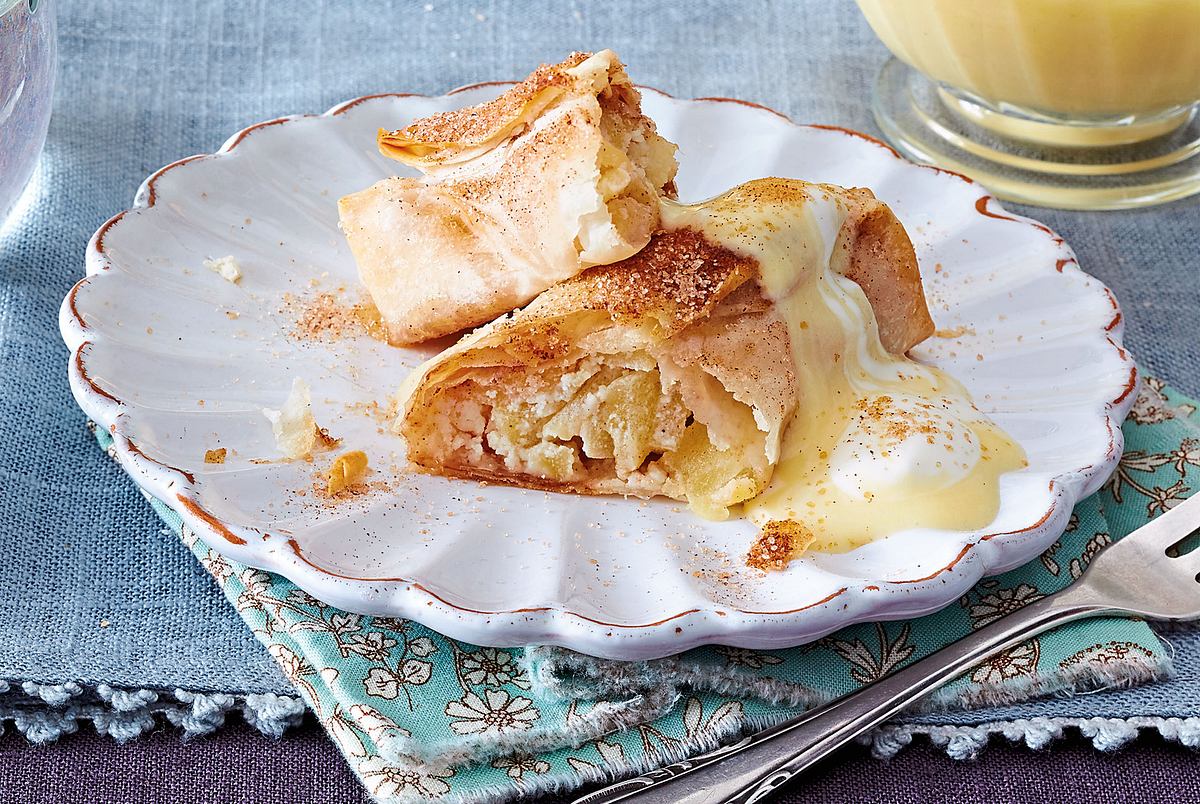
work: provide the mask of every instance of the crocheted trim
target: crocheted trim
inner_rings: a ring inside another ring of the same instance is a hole
[[[33,744],[44,744],[78,731],[80,721],[90,720],[99,733],[124,742],[144,734],[164,720],[181,729],[185,740],[210,734],[224,725],[228,712],[239,712],[248,723],[262,733],[277,738],[303,719],[306,708],[298,697],[266,693],[233,694],[161,689],[123,689],[104,684],[15,682],[0,680],[0,732],[8,721]]]
[[[1013,744],[1023,744],[1033,750],[1043,749],[1073,728],[1090,740],[1096,749],[1107,752],[1119,750],[1146,730],[1156,730],[1162,738],[1193,748],[1200,748],[1200,717],[1176,718],[1153,717],[1105,718],[1038,718],[991,722],[967,726],[884,726],[860,738],[858,742],[871,748],[872,755],[880,759],[893,757],[920,735],[926,736],[931,744],[944,750],[954,760],[976,759],[993,737],[1003,737]],[[566,792],[588,785],[631,777],[715,748],[741,733],[768,727],[778,720],[772,718],[749,718],[742,723],[718,729],[675,747],[654,745],[640,760],[605,766],[575,766],[576,776],[523,778],[514,787],[497,789],[485,794],[475,792],[447,795],[436,800],[450,804],[502,804],[535,796]],[[414,804],[430,800],[419,795],[402,795],[386,799],[391,804]]]
[[[307,709],[299,698],[271,693],[253,694],[208,693],[182,690],[122,689],[103,684],[92,686],[76,682],[51,684],[0,681],[0,724],[11,723],[30,741],[41,745],[77,731],[81,721],[90,720],[98,732],[123,742],[142,735],[164,720],[181,729],[185,740],[210,734],[223,726],[229,713],[238,711],[249,724],[274,739],[302,721]],[[1200,717],[1135,716],[1126,718],[1040,717],[966,725],[909,724],[885,725],[858,739],[878,758],[891,758],[921,735],[956,760],[977,759],[994,736],[1035,750],[1044,749],[1074,728],[1100,751],[1118,751],[1146,730],[1154,730],[1164,739],[1200,749]],[[443,801],[459,804],[498,804],[525,796],[567,791],[583,785],[632,776],[712,749],[736,735],[772,726],[779,718],[757,716],[734,721],[675,746],[657,745],[636,761],[602,767],[576,766],[577,775],[569,778],[532,778],[482,797],[477,792],[446,796]],[[424,762],[401,763],[417,771],[424,767]],[[423,801],[421,797],[399,797],[394,802]],[[582,732],[571,736],[588,740]],[[661,699],[651,706],[662,707]]]
[[[889,758],[911,743],[915,736],[923,735],[954,759],[968,760],[977,758],[993,736],[1002,736],[1012,744],[1023,744],[1030,749],[1041,750],[1064,736],[1066,729],[1074,728],[1098,750],[1109,752],[1119,750],[1138,737],[1142,730],[1155,730],[1164,739],[1179,743],[1189,748],[1200,748],[1200,717],[1165,717],[1136,716],[1125,718],[1107,718],[1041,717],[958,726],[926,725],[882,726],[858,741],[871,747],[872,754],[878,758]]]

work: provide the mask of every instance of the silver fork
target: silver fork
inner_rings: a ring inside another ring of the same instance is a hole
[[[573,804],[606,804],[633,799],[639,804],[746,804],[764,800],[776,789],[825,756],[991,656],[1068,621],[1106,614],[1131,615],[1165,621],[1200,620],[1200,549],[1180,556],[1167,552],[1200,527],[1200,498],[1199,494],[1162,515],[1099,553],[1079,581],[1064,590],[1034,601],[878,681],[836,701],[711,752],[605,788],[578,799]]]

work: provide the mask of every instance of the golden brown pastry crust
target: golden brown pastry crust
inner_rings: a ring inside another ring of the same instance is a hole
[[[477,331],[412,373],[399,393],[401,414],[396,427],[409,443],[409,460],[423,470],[454,476],[559,491],[653,495],[655,491],[628,478],[596,477],[561,480],[532,472],[512,471],[492,455],[477,462],[449,461],[440,452],[443,434],[429,429],[426,419],[436,395],[484,370],[502,381],[508,371],[517,383],[530,372],[551,372],[588,353],[648,352],[654,355],[663,378],[686,388],[689,372],[697,368],[720,384],[724,392],[757,412],[758,427],[765,432],[768,461],[774,462],[783,429],[797,400],[787,327],[758,288],[758,262],[714,243],[692,228],[657,233],[645,249],[620,263],[595,267],[542,293],[531,304]],[[817,191],[834,195],[847,211],[834,254],[834,267],[859,284],[875,312],[883,345],[899,354],[932,333],[913,247],[896,216],[868,191],[787,181],[775,186],[765,180],[748,190],[788,194],[775,200],[802,204],[805,194]]]
[[[493,100],[475,106],[434,114],[416,121],[402,130],[390,131],[380,129],[377,136],[378,147],[384,155],[415,167],[423,168],[462,160],[497,145],[512,134],[517,127],[529,123],[576,82],[576,77],[567,72],[590,57],[590,53],[574,52],[559,64],[543,64],[523,81]]]
[[[820,185],[846,200],[849,210],[848,225],[852,234],[845,241],[847,251],[841,272],[859,285],[870,302],[878,324],[881,343],[891,353],[902,354],[932,335],[935,329],[925,298],[915,251],[906,230],[890,208],[866,188],[844,189],[830,185]]]
[[[622,262],[594,268],[545,292],[529,306],[497,326],[509,337],[537,342],[537,331],[521,333],[522,328],[553,310],[591,310],[605,313],[616,323],[653,325],[659,338],[669,337],[710,314],[717,303],[756,275],[755,262],[710,242],[700,233],[690,229],[658,233],[643,250]]]
[[[736,370],[757,374],[772,373],[775,384],[790,382],[791,373],[786,364],[787,332],[753,282],[757,264],[707,240],[697,231],[684,229],[657,234],[645,249],[618,264],[595,267],[544,292],[529,305],[476,331],[412,373],[399,393],[401,415],[396,424],[409,445],[409,460],[418,468],[452,476],[552,490],[585,493],[629,493],[652,497],[653,491],[613,479],[559,480],[533,474],[518,474],[495,467],[445,463],[425,441],[427,431],[420,414],[429,409],[432,396],[479,368],[497,374],[513,369],[515,378],[529,366],[567,364],[591,348],[610,353],[658,348],[667,360],[678,360],[682,367],[715,365],[738,353]],[[748,328],[737,348],[715,357],[705,351],[705,334],[694,327],[725,316],[759,319],[759,324]],[[763,349],[765,365],[755,369],[746,357],[756,346]],[[781,404],[775,416],[781,423],[786,412]],[[616,342],[605,342],[610,335],[619,333]]]
[[[687,229],[657,234],[646,248],[620,263],[591,269],[542,293],[532,303],[475,331],[410,374],[400,395],[403,402],[400,423],[407,421],[409,411],[421,409],[425,394],[435,389],[451,373],[474,367],[526,366],[563,357],[579,345],[573,335],[564,331],[565,318],[589,311],[608,322],[644,331],[641,342],[662,341],[708,315],[716,305],[755,276],[755,263],[707,241],[700,233]]]
[[[659,136],[652,122],[640,113],[640,97],[614,54],[606,50],[595,55],[575,54],[564,63],[540,68],[527,80],[488,104],[426,118],[400,131],[379,135],[382,152],[426,172],[423,178],[393,177],[339,201],[341,222],[363,280],[383,318],[390,343],[413,343],[477,326],[534,298],[538,293],[592,265],[618,262],[643,247],[659,223],[658,196],[673,192],[674,146]]]
[[[755,263],[706,240],[700,233],[685,229],[657,234],[646,248],[620,263],[595,267],[544,292],[526,307],[501,318],[471,334],[409,375],[408,385],[417,375],[422,375],[421,386],[407,404],[408,408],[420,407],[420,391],[435,386],[444,368],[462,368],[457,356],[486,349],[486,360],[467,360],[467,365],[523,366],[559,358],[578,345],[562,331],[564,318],[592,310],[612,323],[646,330],[644,340],[664,340],[708,315],[718,303],[755,276]],[[751,294],[765,304],[755,290]]]

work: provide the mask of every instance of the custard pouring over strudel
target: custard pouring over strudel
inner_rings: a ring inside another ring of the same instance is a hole
[[[483,327],[414,371],[399,391],[397,430],[407,440],[409,460],[428,471],[552,490],[674,497],[704,517],[723,518],[738,509],[766,531],[783,524],[811,535],[814,549],[843,549],[909,527],[972,529],[991,521],[999,505],[998,477],[1025,464],[1021,448],[974,407],[966,391],[947,374],[905,358],[905,351],[933,333],[913,248],[899,220],[869,192],[783,179],[751,181],[707,202],[691,205],[662,202],[662,228],[641,252],[615,265],[595,267],[544,292],[525,308]]]
[[[339,200],[341,225],[392,344],[413,343],[479,325],[532,300],[539,293],[590,266],[614,263],[638,252],[659,225],[659,196],[674,194],[675,146],[658,135],[654,123],[641,113],[640,97],[614,53],[607,50],[592,55],[576,53],[560,64],[544,66],[491,102],[422,119],[399,131],[378,134],[380,152],[426,174],[421,178],[393,177]]]

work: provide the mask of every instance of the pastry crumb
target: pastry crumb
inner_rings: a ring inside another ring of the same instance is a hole
[[[204,455],[204,464],[223,464],[226,458],[227,452],[226,448],[207,449]]]
[[[393,398],[388,405],[382,405],[377,401],[373,400],[365,402],[344,403],[346,411],[364,415],[381,424],[390,424],[396,416],[395,402]]]
[[[307,383],[301,378],[295,378],[289,395],[282,408],[278,410],[263,408],[262,412],[271,424],[277,447],[290,459],[307,458],[315,448],[330,448],[341,442],[316,424],[311,407],[311,392]]]
[[[216,259],[204,260],[203,265],[207,268],[216,272],[223,278],[230,282],[235,284],[239,282],[243,275],[240,265],[236,259],[232,256],[225,256]]]
[[[330,489],[336,487],[336,483],[331,483],[332,475],[337,464],[336,460],[328,472],[319,472],[309,491],[302,489],[295,493],[300,497],[308,497],[311,504],[327,510],[332,510],[349,501],[371,493],[384,493],[392,490],[392,484],[385,480],[368,481],[364,475],[335,491]],[[368,466],[364,466],[364,473],[375,471]],[[362,460],[367,460],[364,454]]]
[[[937,329],[934,333],[935,337],[946,339],[950,339],[959,338],[965,335],[976,335],[975,331],[969,326],[962,325],[957,327],[944,329]]]
[[[326,493],[330,495],[335,495],[347,488],[360,484],[365,476],[368,469],[368,457],[362,450],[355,450],[340,455],[333,462],[326,475],[327,482]]]
[[[746,559],[747,566],[765,571],[785,569],[788,563],[803,554],[815,539],[815,535],[806,526],[792,520],[773,520],[766,523],[750,549]]]
[[[316,439],[318,444],[323,449],[332,449],[341,444],[342,439],[333,437],[326,428],[317,427]]]

